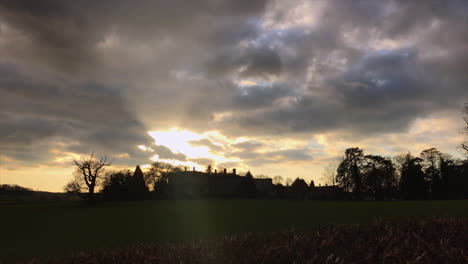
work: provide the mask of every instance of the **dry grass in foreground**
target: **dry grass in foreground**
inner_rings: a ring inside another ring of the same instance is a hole
[[[33,260],[27,263],[160,263],[468,263],[468,218],[432,218],[424,221],[410,220],[400,223],[387,222],[379,220],[370,225],[326,225],[309,232],[289,231],[271,234],[255,234],[249,233],[227,236],[214,240],[202,240],[185,243],[172,243],[149,245],[142,245],[121,249],[82,253],[66,258],[54,259]]]

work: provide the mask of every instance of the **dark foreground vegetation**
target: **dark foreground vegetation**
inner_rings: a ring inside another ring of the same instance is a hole
[[[343,225],[370,224],[376,218],[381,218],[387,221],[402,222],[409,218],[422,219],[433,217],[449,217],[468,218],[468,200],[444,201],[368,201],[364,202],[287,200],[237,200],[225,199],[211,200],[167,200],[101,203],[94,206],[86,206],[79,202],[66,202],[7,205],[0,206],[0,226],[4,227],[0,235],[0,259],[12,260],[51,257],[69,256],[78,252],[94,252],[108,249],[123,248],[137,244],[147,245],[172,242],[178,244],[201,239],[205,241],[235,234],[268,234],[293,229],[299,232],[312,232],[321,225]],[[444,235],[434,234],[432,243],[437,243]],[[466,235],[466,228],[457,231]]]
[[[369,225],[322,225],[311,231],[289,231],[265,234],[248,233],[237,235],[229,235],[218,239],[200,240],[182,243],[147,244],[118,249],[89,252],[84,252],[71,256],[61,258],[35,259],[28,263],[468,263],[468,218],[433,218],[422,221],[411,219],[400,223],[396,223],[379,220]]]

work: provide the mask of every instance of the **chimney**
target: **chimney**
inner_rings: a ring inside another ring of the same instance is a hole
[[[233,168],[233,173],[235,176],[236,172],[236,168]]]
[[[196,170],[194,166],[193,169],[194,173]]]
[[[227,170],[228,169],[224,168],[224,174],[227,174]]]
[[[214,173],[217,174],[217,169],[215,169]]]
[[[184,170],[187,171],[187,167],[184,167]]]

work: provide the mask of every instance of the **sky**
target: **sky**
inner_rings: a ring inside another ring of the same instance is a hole
[[[367,153],[389,156],[410,152],[416,155],[429,146],[461,158],[462,107],[468,100],[468,1],[462,0],[378,0],[254,1],[250,0],[144,1],[104,0],[100,1],[24,0],[0,0],[0,184],[16,184],[41,190],[60,191],[72,177],[74,160],[93,152],[113,159],[112,169],[130,168],[162,161],[203,170],[209,163],[219,170],[237,168],[238,172],[251,171],[254,176],[265,175],[294,179],[298,177],[320,183],[323,169],[349,147],[361,147]]]

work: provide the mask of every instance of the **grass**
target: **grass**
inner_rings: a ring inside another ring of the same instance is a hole
[[[293,228],[297,230],[310,230],[322,224],[367,224],[377,217],[392,221],[400,221],[411,217],[422,218],[436,216],[468,216],[468,201],[424,201],[378,202],[339,202],[283,200],[180,200],[178,201],[154,201],[111,203],[88,207],[73,203],[49,203],[6,205],[0,205],[0,259],[16,259],[20,258],[67,255],[77,251],[102,249],[114,247],[125,247],[131,244],[176,241],[186,241],[192,239],[214,237],[227,234],[251,232],[275,232]]]

